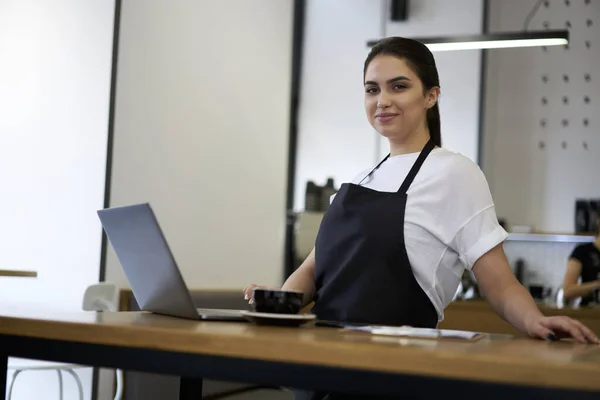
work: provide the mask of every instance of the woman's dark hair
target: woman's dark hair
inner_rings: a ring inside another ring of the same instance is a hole
[[[439,77],[434,57],[428,48],[420,42],[415,40],[399,37],[390,37],[378,41],[372,48],[365,61],[363,73],[363,80],[364,80],[367,68],[372,60],[377,56],[382,55],[390,55],[404,60],[413,70],[422,82],[425,91],[429,90],[434,87],[439,87]],[[436,104],[427,111],[427,124],[432,141],[441,148],[441,128],[439,107],[437,101]]]

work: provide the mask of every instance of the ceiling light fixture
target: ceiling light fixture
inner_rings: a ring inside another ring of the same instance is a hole
[[[566,30],[548,30],[539,32],[516,32],[494,33],[478,35],[474,35],[420,38],[411,38],[424,44],[433,52],[445,51],[468,50],[490,49],[511,48],[534,47],[564,45],[568,44],[569,40],[569,32]],[[373,40],[367,43],[369,47],[373,46],[379,41]]]

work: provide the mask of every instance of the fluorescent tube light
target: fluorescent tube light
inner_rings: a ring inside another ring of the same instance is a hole
[[[473,50],[478,49],[488,49],[511,48],[549,46],[564,45],[568,44],[569,34],[567,30],[556,30],[552,31],[532,32],[515,32],[499,33],[478,35],[456,36],[421,38],[412,38],[425,44],[432,52],[439,51]],[[377,40],[368,42],[368,46],[371,47],[377,43]]]

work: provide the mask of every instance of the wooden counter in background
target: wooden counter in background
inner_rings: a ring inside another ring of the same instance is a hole
[[[497,333],[512,334],[521,336],[522,334],[501,318],[495,313],[486,301],[482,300],[469,300],[465,301],[456,301],[450,304],[445,311],[445,316],[444,321],[440,324],[440,328]],[[543,314],[548,316],[561,315],[567,316],[578,320],[593,330],[596,334],[600,335],[600,308],[580,308],[578,309],[566,308],[561,309],[540,305],[540,308]]]

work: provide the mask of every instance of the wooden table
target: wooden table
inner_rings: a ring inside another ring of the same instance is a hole
[[[0,269],[0,277],[37,277],[37,272],[33,271],[13,270],[4,270]]]
[[[198,399],[202,378],[276,385],[288,387],[360,393],[416,396],[410,398],[434,398],[454,393],[462,398],[562,398],[597,398],[600,393],[600,346],[586,345],[569,342],[554,342],[492,335],[475,342],[374,337],[364,333],[343,331],[335,328],[315,327],[290,328],[258,326],[249,323],[229,322],[201,322],[137,312],[101,313],[80,312],[50,315],[0,310],[0,393],[6,390],[6,366],[8,356],[40,359],[181,376],[180,399]]]

